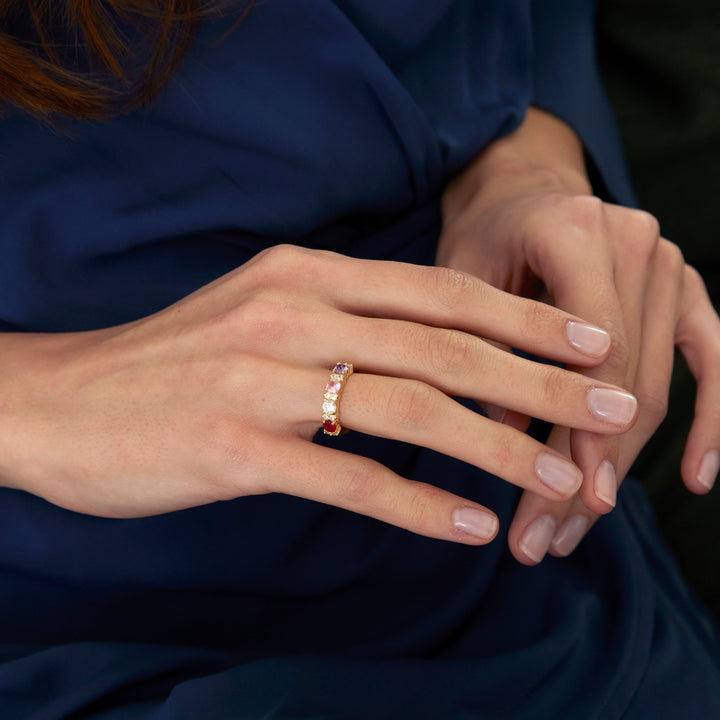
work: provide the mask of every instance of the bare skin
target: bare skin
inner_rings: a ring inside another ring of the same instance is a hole
[[[708,491],[701,479],[704,459],[720,445],[717,403],[720,323],[695,272],[685,266],[676,248],[659,237],[656,223],[646,214],[606,205],[590,196],[577,140],[563,124],[532,111],[522,129],[485,152],[448,190],[445,197],[445,225],[436,268],[350,259],[334,254],[279,245],[162,312],[126,325],[92,332],[51,335],[5,334],[0,338],[0,475],[5,485],[26,490],[66,508],[113,518],[149,515],[252,494],[282,492],[350,509],[428,536],[470,544],[489,543],[499,528],[493,511],[434,487],[401,478],[376,462],[313,444],[329,369],[340,359],[356,364],[341,401],[340,419],[347,428],[427,446],[485,469],[526,490],[510,531],[510,548],[522,563],[538,562],[537,551],[528,555],[527,528],[543,517],[546,546],[559,555],[572,550],[562,532],[565,521],[581,516],[585,527],[613,506],[615,476],[621,477],[663,414],[674,344],[680,345],[699,381],[698,408],[683,464],[684,481],[696,492]],[[522,433],[527,416],[544,418],[557,426],[546,447]],[[456,394],[509,410],[497,423],[452,401]],[[510,356],[507,345],[569,365],[566,371]],[[603,462],[614,467],[612,492],[596,478]],[[536,292],[543,283],[556,306],[518,296]]]
[[[527,565],[539,562],[547,551],[559,556],[570,554],[599,515],[613,508],[617,488],[639,452],[665,416],[675,345],[682,351],[698,383],[695,419],[688,438],[682,464],[682,478],[690,491],[702,494],[710,491],[716,474],[720,435],[720,322],[697,272],[685,264],[679,248],[661,237],[657,221],[647,213],[604,203],[592,195],[579,142],[566,125],[542,111],[531,109],[521,129],[490,147],[447,190],[444,200],[444,230],[439,245],[438,264],[464,271],[517,295],[540,297],[609,331],[614,342],[606,360],[590,368],[572,367],[589,378],[625,387],[639,399],[639,416],[632,429],[620,436],[603,435],[584,428],[556,425],[547,446],[573,459],[583,471],[584,481],[578,497],[559,503],[526,490],[509,531],[509,545],[516,558]],[[504,415],[504,423],[523,428],[528,419],[511,412]]]
[[[592,368],[606,359],[611,339],[579,318],[543,303],[511,296],[472,276],[452,270],[346,258],[335,254],[280,245],[156,315],[123,326],[90,332],[52,335],[6,334],[0,347],[0,458],[0,475],[8,486],[24,489],[71,510],[111,517],[131,517],[162,513],[224,499],[269,492],[289,493],[363,513],[424,535],[471,544],[487,543],[499,528],[493,511],[429,485],[401,478],[376,462],[310,442],[319,426],[324,387],[334,362],[347,359],[357,366],[341,397],[340,420],[347,428],[427,446],[488,470],[540,497],[555,501],[570,498],[582,484],[582,474],[573,462],[509,426],[492,421],[457,404],[450,395],[463,395],[600,435],[626,432],[636,419],[636,402],[626,391],[602,380],[516,358],[480,338],[518,347],[577,367]],[[615,419],[592,413],[598,399],[608,395],[625,401],[626,414]],[[601,341],[589,354],[570,343],[583,333]]]

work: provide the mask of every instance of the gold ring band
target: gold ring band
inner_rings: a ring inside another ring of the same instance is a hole
[[[344,387],[346,381],[353,373],[353,364],[346,362],[338,362],[331,371],[330,377],[325,389],[322,407],[322,426],[324,434],[333,436],[337,436],[348,431],[343,429],[338,419],[339,405],[339,399]]]

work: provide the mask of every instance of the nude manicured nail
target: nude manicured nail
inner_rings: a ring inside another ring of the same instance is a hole
[[[556,520],[550,515],[543,515],[532,522],[525,530],[519,543],[519,547],[527,557],[536,562],[540,562],[546,554],[549,548],[554,536],[556,528]]]
[[[637,411],[637,399],[630,393],[609,388],[593,388],[589,391],[587,402],[589,411],[596,417],[607,422],[619,425],[626,425],[632,421]]]
[[[536,460],[536,474],[540,481],[545,485],[563,495],[569,495],[575,492],[581,485],[583,476],[579,468],[571,462],[555,455],[547,453],[541,453]]]
[[[489,513],[472,508],[465,507],[455,510],[453,517],[453,522],[456,529],[487,541],[491,540],[497,532],[499,524],[497,517]]]
[[[574,348],[587,355],[594,357],[600,357],[604,355],[610,347],[611,341],[610,335],[605,331],[598,327],[577,321],[568,321],[566,327],[566,331],[569,342]]]
[[[580,515],[576,515],[566,520],[555,535],[552,541],[552,548],[554,552],[561,556],[565,557],[574,551],[587,532],[589,525],[588,519],[584,516]]]
[[[610,461],[606,460],[601,463],[596,472],[594,486],[595,493],[598,498],[613,507],[616,505],[617,483],[617,476],[613,465]]]
[[[708,489],[712,489],[715,483],[720,467],[720,452],[713,450],[707,452],[703,458],[697,477],[698,482]]]

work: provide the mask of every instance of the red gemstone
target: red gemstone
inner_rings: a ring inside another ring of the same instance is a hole
[[[323,423],[323,428],[326,432],[331,433],[335,433],[337,430],[337,424],[334,422],[330,420],[325,420]]]

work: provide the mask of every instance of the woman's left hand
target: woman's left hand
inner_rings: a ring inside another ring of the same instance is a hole
[[[616,384],[633,392],[639,400],[639,417],[633,428],[622,436],[601,436],[590,432],[554,427],[547,444],[573,458],[585,475],[578,497],[564,502],[552,502],[525,491],[509,531],[509,545],[516,559],[528,565],[539,562],[548,550],[555,555],[567,555],[575,548],[597,517],[613,508],[618,483],[665,416],[675,345],[682,351],[698,383],[695,418],[686,444],[681,473],[688,489],[699,494],[711,490],[720,459],[720,323],[697,272],[685,264],[679,248],[661,237],[656,219],[644,212],[607,204],[592,196],[584,175],[520,161],[503,147],[500,153],[484,155],[447,189],[443,202],[444,225],[437,256],[438,264],[468,272],[514,294],[536,297],[545,291],[559,308],[587,319],[612,334],[612,353],[602,365],[581,372],[600,381]],[[520,426],[528,420],[508,411],[502,422]],[[540,125],[558,122],[541,113]],[[503,143],[512,148],[513,137]]]

